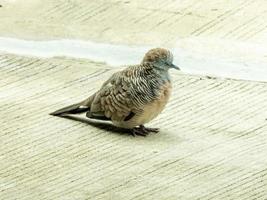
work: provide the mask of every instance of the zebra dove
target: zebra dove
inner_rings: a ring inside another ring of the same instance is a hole
[[[156,48],[148,51],[139,65],[130,66],[123,70],[115,73],[105,82],[100,89],[87,99],[81,102],[61,109],[50,114],[58,117],[68,114],[74,114],[86,112],[86,116],[89,118],[103,120],[111,120],[115,126],[124,128],[131,129],[133,135],[140,135],[145,136],[150,132],[157,132],[160,130],[156,128],[148,128],[143,125],[149,122],[161,113],[169,99],[172,87],[168,70],[171,68],[180,69],[173,64],[173,56],[170,51],[162,48]]]

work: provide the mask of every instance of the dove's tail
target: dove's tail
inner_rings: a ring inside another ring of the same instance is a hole
[[[94,99],[95,95],[96,94],[94,94],[87,99],[81,102],[65,107],[55,111],[51,113],[49,115],[58,116],[66,114],[76,114],[85,112],[90,111],[90,107]]]
[[[80,104],[82,103],[79,103],[75,104],[62,108],[51,113],[50,114],[50,115],[57,116],[65,114],[76,114],[88,111],[90,110],[90,107]]]

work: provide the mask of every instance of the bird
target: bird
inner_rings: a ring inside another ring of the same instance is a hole
[[[139,135],[141,136],[145,136],[152,132],[156,133],[159,132],[159,128],[150,128],[143,126],[152,120],[162,112],[170,97],[172,88],[171,80],[169,73],[169,69],[175,69],[180,70],[180,68],[173,64],[173,54],[168,49],[162,48],[154,48],[146,52],[140,64],[134,65],[130,65],[119,71],[112,74],[110,78],[103,83],[100,89],[86,99],[80,102],[60,109],[49,114],[51,115],[64,117],[69,114],[77,114],[86,113],[87,118],[108,121],[112,122],[114,126],[130,130],[133,136]]]

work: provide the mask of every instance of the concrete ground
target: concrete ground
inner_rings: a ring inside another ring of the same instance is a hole
[[[267,82],[262,82],[216,78],[171,71],[173,82],[173,94],[167,107],[159,117],[151,122],[148,126],[161,128],[160,134],[152,134],[147,137],[133,137],[123,130],[83,118],[74,120],[54,117],[47,114],[51,111],[81,100],[91,94],[113,73],[119,69],[100,62],[90,60],[61,57],[51,58],[42,58],[18,55],[0,52],[0,115],[0,200],[26,199],[63,200],[112,199],[173,199],[190,200],[227,199],[236,200],[267,199]],[[0,36],[37,40],[62,38],[81,39],[107,43],[130,45],[160,45],[172,48],[180,38],[187,39],[193,37],[197,40],[206,41],[207,47],[200,47],[210,52],[213,48],[218,53],[230,54],[234,57],[244,58],[249,55],[251,60],[256,59],[265,62],[267,57],[264,53],[259,55],[248,49],[236,53],[235,49],[222,49],[209,43],[210,38],[231,43],[241,42],[246,44],[263,45],[267,44],[266,23],[267,2],[263,0],[250,0],[228,1],[224,0],[206,1],[188,0],[170,1],[82,1],[0,0]]]

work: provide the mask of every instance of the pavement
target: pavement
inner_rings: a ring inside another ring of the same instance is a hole
[[[161,115],[147,125],[160,128],[160,133],[142,137],[133,137],[127,131],[84,118],[84,116],[66,118],[52,117],[49,113],[64,106],[77,102],[90,95],[100,87],[104,80],[121,68],[93,60],[64,57],[45,58],[12,54],[2,51],[0,55],[0,115],[0,199],[7,200],[39,199],[45,200],[134,199],[206,200],[211,199],[238,200],[267,199],[267,83],[263,81],[251,81],[191,74],[171,70],[173,85],[173,93],[169,103]],[[197,40],[205,41],[214,38],[223,41],[257,45],[265,45],[267,40],[266,29],[266,18],[267,2],[262,0],[252,1],[241,0],[232,2],[222,0],[206,1],[140,1],[77,1],[0,0],[0,36],[36,40],[68,38],[115,44],[132,45],[161,45],[172,48],[179,38],[187,39],[193,37]],[[263,63],[266,59],[265,54],[255,54],[249,49],[236,53],[234,46],[232,50],[219,48],[208,42],[207,48],[203,42],[201,50],[224,52],[240,59],[249,53],[250,59],[257,58]]]

